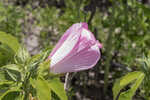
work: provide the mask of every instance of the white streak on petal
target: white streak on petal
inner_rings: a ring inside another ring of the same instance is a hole
[[[70,53],[78,41],[79,37],[80,34],[76,33],[75,34],[74,36],[70,35],[67,39],[65,42],[64,40],[64,42],[61,46],[55,53],[51,58],[51,65],[52,67],[59,62],[66,56]]]
[[[61,73],[70,72],[74,72],[82,70],[84,70],[94,67],[98,61],[100,57],[100,54],[99,49],[97,45],[92,46],[91,48],[84,50],[73,56],[69,59],[68,59],[65,61],[61,62],[55,65],[57,66],[53,67],[51,71],[55,73]]]

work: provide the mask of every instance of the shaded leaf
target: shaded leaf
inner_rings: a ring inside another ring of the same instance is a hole
[[[7,46],[9,45],[7,45],[3,43],[3,44],[0,45],[0,66],[4,65],[9,62],[12,61],[13,61],[13,56],[14,58],[15,53],[12,49]]]
[[[2,75],[3,74],[2,76],[5,76],[3,78],[7,80],[14,81],[20,81],[21,79],[21,73],[19,68],[20,67],[14,64],[9,65],[3,66],[2,65],[1,70],[3,69],[2,73],[3,71]]]
[[[4,93],[2,93],[4,94],[0,96],[0,99],[3,100],[12,100],[13,97],[13,100],[24,100],[20,98],[22,98],[21,93],[21,92],[16,86],[16,88],[8,90]]]

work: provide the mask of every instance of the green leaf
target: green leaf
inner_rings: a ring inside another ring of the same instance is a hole
[[[50,89],[47,81],[42,78],[37,78],[39,79],[35,80],[31,78],[30,81],[33,87],[36,89],[38,100],[51,100],[51,89]]]
[[[67,98],[66,93],[64,89],[64,85],[60,82],[59,78],[51,78],[53,79],[49,80],[49,86],[52,90],[52,91],[56,93],[61,100],[67,100]]]
[[[6,69],[15,70],[19,72],[20,72],[20,66],[14,64],[10,64],[8,65],[2,66],[1,69]]]
[[[4,82],[7,81],[7,80],[5,76],[5,71],[0,69],[0,82]]]
[[[147,15],[150,19],[150,7],[138,2],[136,2],[136,4],[140,9],[141,7],[144,13],[146,17]]]
[[[13,97],[13,100],[23,100],[23,96],[19,94],[21,93],[17,91],[12,91],[14,92],[10,92],[5,95],[1,100],[12,100]]]
[[[15,82],[9,81],[2,81],[4,82],[0,82],[0,86],[3,85],[10,85],[14,83]]]
[[[136,91],[142,82],[144,78],[144,76],[145,76],[142,72],[138,77],[134,84],[130,87],[132,88],[126,91],[121,93],[119,97],[119,100],[132,100],[132,98],[134,95]]]
[[[28,64],[30,64],[35,65],[39,63],[38,61],[41,59],[41,54],[37,54],[33,56],[32,56],[28,62]]]
[[[129,73],[123,77],[122,78],[120,81],[120,85],[122,86],[126,86],[127,85],[131,82],[136,79],[139,79],[137,78],[141,76],[140,75],[144,73],[137,71]]]
[[[39,75],[45,76],[49,74],[50,70],[50,60],[47,60],[45,61],[39,65],[38,70]]]
[[[28,51],[24,48],[20,48],[17,53],[15,59],[16,63],[23,64],[25,64],[28,60],[30,57],[30,55]]]
[[[6,65],[8,62],[13,61],[13,56],[14,58],[15,52],[9,47],[7,46],[9,45],[7,45],[3,43],[3,44],[0,45],[0,66]]]
[[[120,79],[116,81],[113,87],[113,92],[114,100],[115,100],[118,95],[120,93],[120,89],[121,90],[130,83],[131,83],[135,80],[137,80],[142,77],[140,76],[144,74],[143,73],[138,71],[135,72],[131,72],[124,76]]]
[[[15,82],[7,81],[3,81],[5,82],[0,82],[0,97],[7,91],[8,91],[13,84]]]
[[[11,35],[9,34],[4,33],[6,32],[1,32],[0,30],[0,42],[6,44],[13,50],[15,51],[13,52],[17,52],[20,47],[20,45],[17,39]]]
[[[22,97],[21,92],[17,87],[16,87],[16,88],[8,90],[4,93],[2,93],[4,94],[0,96],[0,100],[12,100],[13,97],[13,100],[24,100],[20,98]]]
[[[12,64],[10,65],[3,66],[2,65],[1,70],[3,69],[2,73],[3,72],[2,74],[6,74],[2,76],[6,76],[4,77],[3,78],[9,81],[20,81],[21,79],[21,73],[19,68],[20,67],[14,64]]]
[[[33,56],[28,60],[28,64],[32,66],[38,65],[39,64],[46,60],[47,57],[49,53],[48,49],[47,51],[43,51],[42,53],[38,54],[37,54]]]

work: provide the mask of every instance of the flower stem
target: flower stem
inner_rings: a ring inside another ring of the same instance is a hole
[[[110,62],[112,58],[111,52],[112,50],[112,38],[113,34],[112,36],[113,33],[111,32],[108,37],[107,41],[106,45],[107,43],[106,50],[106,55],[107,61],[106,59],[105,69],[104,82],[105,83],[104,86],[104,92],[106,95],[108,84],[108,80],[109,72]],[[112,30],[111,29],[111,31],[112,31]]]
[[[71,83],[72,78],[74,77],[76,73],[67,73],[65,77],[64,90],[65,90],[68,97],[68,100],[71,100],[71,97],[69,95],[69,90]]]
[[[104,94],[107,94],[106,91],[107,93],[108,83],[109,69],[111,60],[112,58],[112,54],[111,53],[113,49],[113,36],[114,38],[113,32],[115,28],[114,25],[115,21],[114,23],[114,8],[113,10],[114,6],[115,6],[113,0],[112,3],[112,11],[110,17],[109,15],[110,22],[110,26],[108,27],[110,27],[109,31],[110,35],[109,33],[107,40],[106,41],[107,46],[106,44],[106,57],[107,59],[105,64],[105,68],[104,83]]]

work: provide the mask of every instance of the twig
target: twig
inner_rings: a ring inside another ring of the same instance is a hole
[[[93,0],[90,2],[93,3],[93,4],[90,17],[88,21],[88,25],[90,25],[92,21],[92,19],[93,19],[96,12],[96,2],[97,1]]]
[[[76,72],[74,73],[67,73],[65,77],[64,90],[65,90],[68,97],[68,100],[72,100],[71,99],[69,95],[69,90],[71,83],[72,78],[75,76]]]
[[[115,66],[122,69],[127,71],[130,72],[133,70],[127,66],[124,65],[116,62],[111,62],[111,65],[114,66]]]
[[[65,80],[64,89],[67,93],[68,91],[68,90],[70,86],[68,85],[70,85],[69,82],[69,74],[68,72],[65,76]]]

